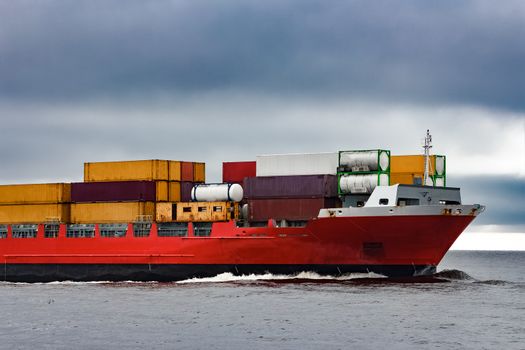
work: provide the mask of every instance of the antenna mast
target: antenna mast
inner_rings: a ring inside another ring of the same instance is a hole
[[[430,134],[428,128],[426,134],[426,135],[423,148],[424,148],[425,162],[424,174],[423,185],[427,185],[427,179],[429,178],[429,174],[430,154],[430,148],[432,148],[432,137]]]

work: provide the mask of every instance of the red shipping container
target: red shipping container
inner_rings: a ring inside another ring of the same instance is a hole
[[[238,183],[242,184],[245,177],[256,177],[256,161],[241,161],[239,162],[223,162],[222,175],[222,181],[228,183]]]
[[[269,219],[282,220],[282,219],[291,220],[308,220],[318,216],[320,209],[327,208],[340,207],[341,205],[338,198],[296,198],[294,199],[256,199],[248,200],[248,215],[250,221],[265,221]]]
[[[188,162],[185,161],[181,162],[181,181],[193,181],[194,175],[194,169],[193,162]]]

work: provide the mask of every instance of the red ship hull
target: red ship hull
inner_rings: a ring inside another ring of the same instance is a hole
[[[44,224],[39,225],[36,238],[13,238],[8,226],[8,237],[0,240],[0,257],[4,259],[3,280],[10,281],[40,282],[62,280],[89,281],[147,280],[168,281],[181,280],[196,277],[209,277],[225,272],[237,274],[266,273],[264,272],[290,274],[308,271],[334,275],[356,272],[373,272],[393,277],[428,275],[434,273],[437,265],[457,238],[473,219],[473,215],[416,215],[412,216],[376,216],[319,218],[308,221],[305,227],[276,227],[270,223],[269,227],[237,227],[234,221],[214,223],[209,237],[195,237],[191,222],[186,237],[158,237],[155,222],[148,237],[133,237],[132,224],[128,224],[127,236],[119,238],[101,237],[97,224],[94,238],[66,238],[66,225],[61,225],[57,238],[44,238]]]

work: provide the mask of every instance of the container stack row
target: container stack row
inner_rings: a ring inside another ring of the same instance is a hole
[[[337,153],[310,153],[308,154],[289,154],[257,156],[254,169],[256,174],[249,176],[244,176],[243,180],[245,211],[246,220],[253,222],[264,222],[271,219],[278,220],[287,220],[289,224],[308,220],[317,216],[321,208],[341,206],[337,191]]]
[[[426,183],[424,183],[425,161],[425,155],[400,155],[391,157],[391,163],[390,184],[397,184],[422,185],[440,187],[446,187],[446,157],[442,155],[433,155],[429,157],[429,165],[428,163],[429,176]]]
[[[37,224],[45,222],[69,222],[70,218],[71,184],[65,183],[49,183],[46,184],[0,185],[0,224],[16,223],[25,224]]]
[[[84,182],[74,183],[27,184],[21,185],[0,185],[0,224],[24,224],[57,223],[87,224],[96,223],[105,224],[130,222],[142,219],[153,220],[156,215],[157,206],[166,203],[172,204],[191,200],[191,191],[194,185],[205,182],[205,163],[164,160],[145,160],[137,161],[84,163]]]
[[[156,216],[157,207],[189,200],[193,184],[205,182],[205,164],[203,163],[168,160],[144,160],[140,161],[99,162],[84,164],[84,183],[72,183],[72,190],[71,221],[75,223],[105,223],[134,221],[141,218],[152,221]]]
[[[391,184],[407,184],[422,185],[425,169],[425,157],[421,155],[408,155],[392,156],[388,150],[377,149],[323,153],[263,155],[257,156],[255,161],[223,162],[222,184],[205,184],[205,163],[165,160],[151,160],[84,163],[84,182],[14,185],[0,185],[0,224],[37,224],[41,223],[108,224],[155,220],[162,223],[206,222],[225,221],[238,218],[242,209],[242,217],[249,222],[264,222],[270,220],[305,221],[317,216],[321,208],[363,205],[376,186],[385,186]],[[436,155],[429,158],[429,181],[426,185],[446,187],[446,156]]]

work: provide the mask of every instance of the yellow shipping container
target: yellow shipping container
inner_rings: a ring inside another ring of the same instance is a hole
[[[71,222],[80,224],[85,223],[120,223],[133,222],[140,216],[150,216],[152,220],[155,216],[155,202],[105,202],[103,203],[81,203],[71,204]]]
[[[180,182],[169,182],[169,194],[168,201],[173,202],[179,202],[181,199],[181,186]]]
[[[205,181],[205,163],[199,163],[195,162],[194,164],[193,162],[194,172],[194,176],[193,181],[196,182],[200,182],[204,183]]]
[[[0,204],[23,204],[66,203],[71,201],[71,184],[67,183],[48,183],[44,184],[31,184],[9,185],[0,185]]]
[[[176,161],[160,160],[140,160],[136,161],[97,162],[88,163],[84,163],[84,182],[113,181],[151,180],[176,181],[180,181],[180,162]]]
[[[425,155],[409,155],[395,156],[391,156],[390,171],[391,174],[399,173],[410,174],[423,174],[425,169]],[[432,155],[430,158],[429,171],[429,175],[434,175],[435,173],[436,156]]]
[[[181,161],[175,161],[171,160],[173,161],[169,161],[169,177],[171,181],[181,181],[182,176],[181,173]]]
[[[190,221],[195,222],[207,222],[226,221],[238,218],[239,208],[238,203],[226,202],[180,202],[176,204],[176,221],[182,222],[186,222]]]
[[[156,203],[156,221],[159,222],[169,222],[174,221],[173,214],[173,203],[168,202],[166,203]]]
[[[161,201],[159,202],[171,200],[169,199],[170,183],[167,181],[157,181],[156,184],[156,201]]]
[[[64,223],[69,222],[70,214],[70,204],[20,204],[16,205],[0,205],[0,224],[37,224],[49,221],[58,221]]]

